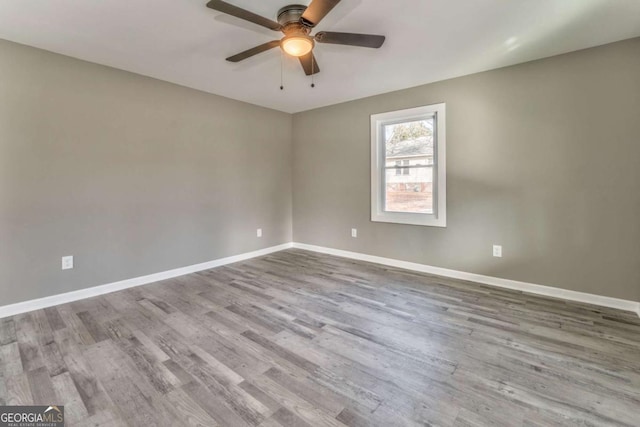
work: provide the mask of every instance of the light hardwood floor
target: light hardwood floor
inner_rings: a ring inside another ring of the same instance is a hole
[[[400,426],[417,425],[472,426],[640,425],[640,321],[635,314],[546,298],[298,250],[289,250],[233,265],[0,320],[0,404],[64,404],[68,425],[201,426]]]

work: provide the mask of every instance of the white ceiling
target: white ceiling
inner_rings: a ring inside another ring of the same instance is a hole
[[[297,112],[354,99],[603,44],[640,35],[640,0],[343,0],[318,26],[317,30],[386,34],[387,42],[379,50],[331,45],[318,45],[315,50],[321,71],[316,77],[314,90],[295,58],[284,58],[284,91],[280,91],[280,51],[275,49],[237,64],[226,62],[223,58],[267,41],[280,38],[281,34],[224,15],[205,7],[207,0],[1,0],[0,5],[0,38],[83,59],[286,112]],[[273,19],[278,8],[297,0],[226,0],[231,3]],[[309,0],[296,1],[307,4]]]

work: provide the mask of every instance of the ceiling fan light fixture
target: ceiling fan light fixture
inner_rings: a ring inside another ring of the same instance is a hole
[[[284,52],[292,56],[296,57],[300,57],[305,55],[312,51],[314,44],[313,40],[311,37],[303,35],[295,35],[291,36],[288,36],[282,39],[281,46]]]

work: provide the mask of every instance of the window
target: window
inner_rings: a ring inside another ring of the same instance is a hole
[[[409,160],[396,160],[395,163],[395,174],[398,175],[409,175],[410,171],[408,167],[406,167],[410,165]]]
[[[410,170],[408,166],[410,165],[410,164],[409,160],[404,160],[402,161],[403,169],[403,175],[408,175],[410,174]]]
[[[372,192],[371,221],[446,227],[446,176],[445,103],[427,106],[386,113],[371,115],[371,151]]]

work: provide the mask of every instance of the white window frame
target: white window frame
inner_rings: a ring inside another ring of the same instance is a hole
[[[371,221],[417,225],[441,227],[446,227],[446,112],[445,103],[431,105],[402,110],[371,115]],[[382,127],[388,124],[423,120],[434,116],[434,173],[433,198],[434,208],[432,214],[422,213],[393,212],[384,210],[385,187],[384,183],[385,175],[385,143]]]

